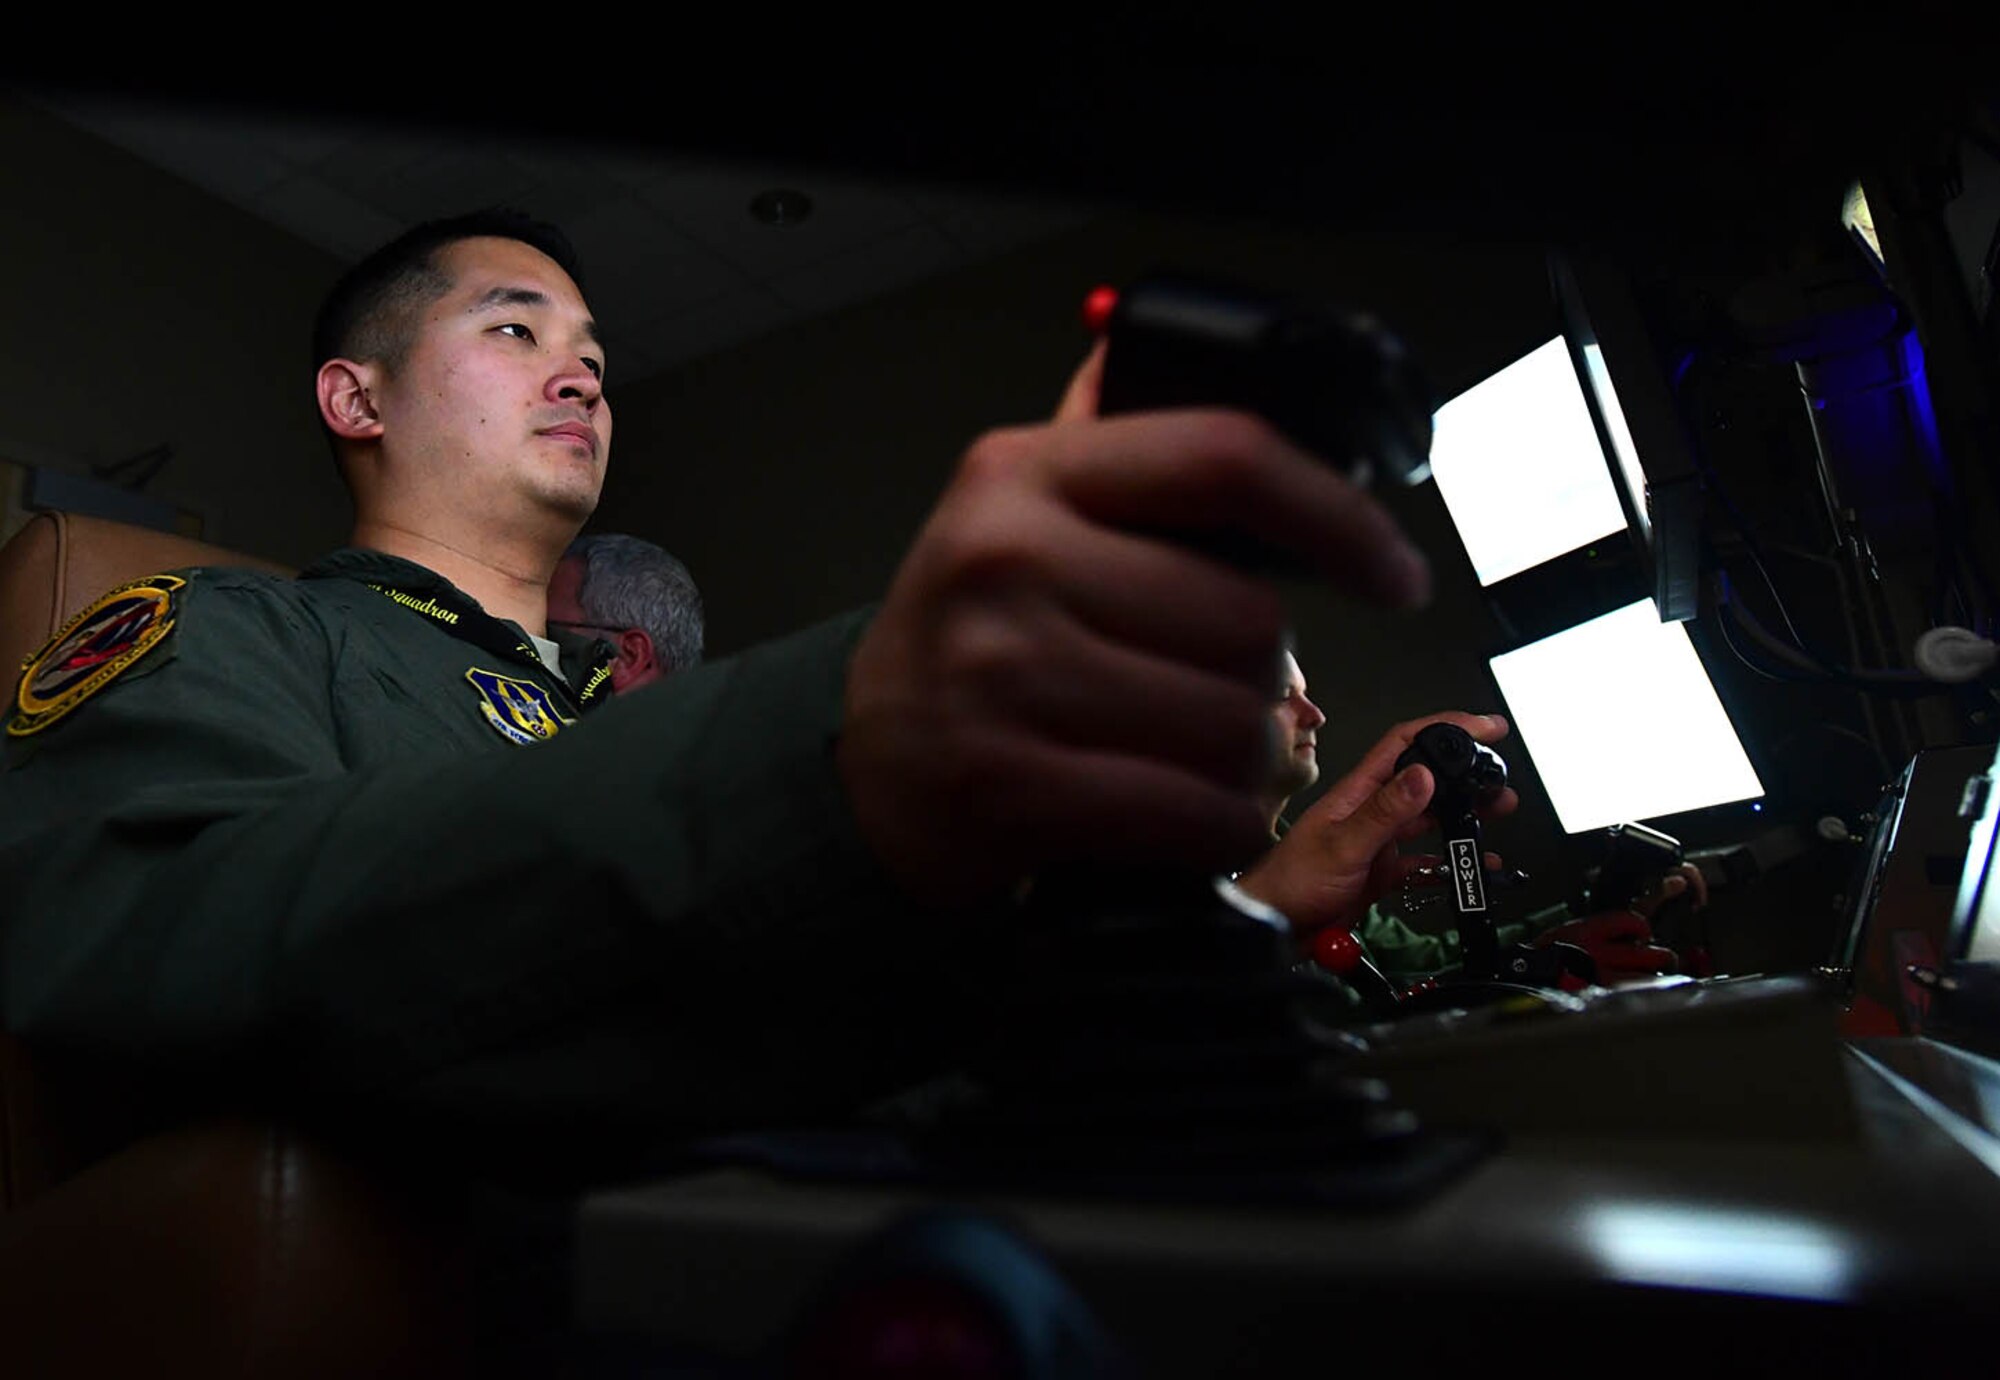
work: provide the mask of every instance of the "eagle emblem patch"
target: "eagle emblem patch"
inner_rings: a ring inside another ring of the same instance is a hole
[[[466,672],[466,677],[481,694],[480,707],[488,722],[504,737],[516,743],[529,744],[546,741],[572,721],[560,716],[549,693],[537,683],[474,667]]]
[[[63,626],[49,643],[24,662],[16,699],[16,713],[5,726],[9,736],[24,737],[48,727],[105,687],[157,645],[173,630],[176,614],[176,592],[187,584],[183,578],[158,574],[120,587],[97,599]]]

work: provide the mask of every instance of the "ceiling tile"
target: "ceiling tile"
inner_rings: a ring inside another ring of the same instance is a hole
[[[532,179],[532,190],[524,194],[523,209],[564,227],[595,209],[625,196],[625,185],[599,168],[580,146],[549,142],[532,142],[507,149],[504,156]]]
[[[521,206],[531,199],[535,178],[491,148],[459,147],[420,160],[384,177],[368,196],[368,201],[408,224],[456,215],[490,206]]]
[[[757,279],[805,266],[921,221],[921,212],[898,192],[883,186],[811,172],[756,166],[689,163],[635,188],[638,197],[690,237]],[[758,222],[749,212],[750,201],[761,192],[779,187],[803,192],[813,201],[810,217],[796,225],[776,227]]]
[[[919,223],[829,258],[768,279],[766,285],[778,299],[803,314],[829,311],[893,290],[950,268],[962,261],[962,255],[936,227]]]
[[[252,126],[225,114],[170,108],[129,100],[103,99],[71,103],[62,112],[98,135],[191,182],[235,203],[253,197],[289,174],[290,167],[257,140]]]
[[[267,149],[296,169],[313,169],[336,153],[360,140],[368,139],[373,132],[363,125],[297,116],[274,115],[258,121],[258,137]]]
[[[734,290],[724,296],[654,322],[638,333],[643,348],[650,352],[656,368],[678,364],[769,332],[795,319],[792,312],[762,288],[752,286]]]
[[[372,205],[380,188],[409,168],[431,158],[451,153],[451,145],[445,139],[407,131],[385,131],[332,151],[317,164],[316,172],[329,186]]]
[[[310,175],[298,174],[259,194],[247,207],[255,213],[344,260],[355,261],[393,237],[403,228],[395,219]]]
[[[935,204],[930,221],[969,258],[985,257],[1079,228],[1092,218],[1088,209],[1034,201],[945,200]]]
[[[584,156],[595,170],[622,186],[635,187],[651,182],[669,170],[672,161],[653,151],[643,148],[619,145],[587,146]]]
[[[721,296],[746,285],[743,275],[689,239],[627,195],[563,225],[582,262],[594,313],[614,331],[632,323],[648,322]]]

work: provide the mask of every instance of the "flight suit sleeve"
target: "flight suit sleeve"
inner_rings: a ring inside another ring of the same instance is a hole
[[[330,690],[331,637],[287,600],[195,583],[170,640],[63,722],[10,746],[0,781],[0,999],[7,1028],[31,1040],[260,1095],[298,1088],[465,1121],[709,1126],[813,1111],[882,1088],[881,1050],[923,1048],[935,1010],[922,975],[948,962],[952,939],[891,889],[857,836],[833,763],[848,656],[865,622],[855,615],[689,673],[598,711],[546,744],[346,770]]]

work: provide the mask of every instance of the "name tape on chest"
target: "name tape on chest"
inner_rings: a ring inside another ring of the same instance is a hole
[[[475,667],[466,671],[466,678],[480,693],[480,709],[491,726],[510,742],[529,744],[546,741],[573,721],[561,716],[550,693],[534,682]]]
[[[23,663],[14,714],[5,727],[10,736],[21,737],[40,732],[98,693],[163,641],[172,630],[177,614],[177,592],[187,584],[183,578],[158,574],[123,586],[104,594],[64,625],[49,643]]]
[[[593,705],[595,696],[610,680],[613,673],[611,660],[605,660],[593,667],[583,685],[577,692],[578,703],[587,708]]]

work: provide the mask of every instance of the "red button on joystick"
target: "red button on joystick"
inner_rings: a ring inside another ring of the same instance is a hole
[[[1118,301],[1119,294],[1115,288],[1107,285],[1093,288],[1086,297],[1082,310],[1083,323],[1094,335],[1103,335],[1107,330]]]
[[[1334,926],[1322,930],[1314,938],[1312,948],[1313,960],[1323,969],[1336,975],[1345,975],[1355,970],[1363,959],[1363,950],[1350,929]]]

